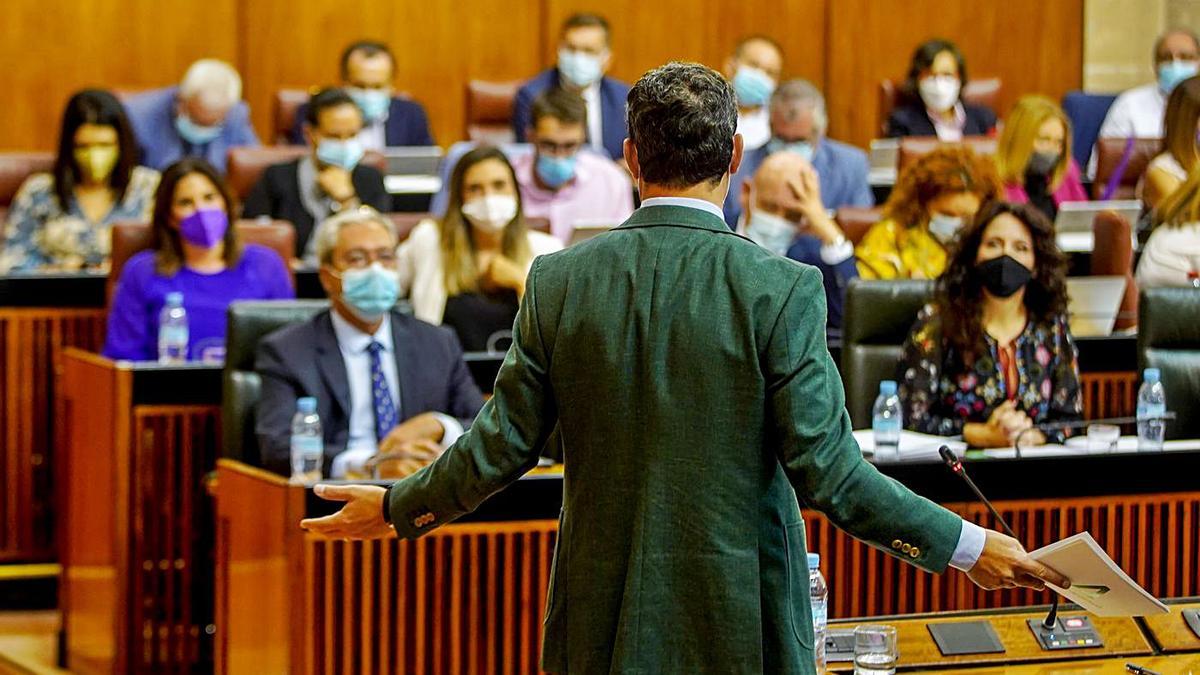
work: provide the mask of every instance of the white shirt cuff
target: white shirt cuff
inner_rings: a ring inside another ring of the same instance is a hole
[[[963,520],[959,541],[948,565],[963,572],[969,572],[974,566],[982,553],[986,540],[986,530],[976,524]]]
[[[453,417],[442,413],[432,412],[432,415],[443,425],[444,433],[440,445],[443,452],[463,435],[464,429],[460,421]]]
[[[348,471],[362,473],[366,462],[375,455],[375,449],[370,447],[345,450],[335,456],[332,462],[330,479],[344,479]]]
[[[854,255],[854,245],[847,239],[844,238],[840,241],[833,244],[823,244],[820,248],[820,256],[823,262],[829,265],[838,265]]]

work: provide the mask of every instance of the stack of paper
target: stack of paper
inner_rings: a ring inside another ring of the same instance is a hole
[[[1152,596],[1126,575],[1086,531],[1031,552],[1031,557],[1064,575],[1071,581],[1071,587],[1066,590],[1051,586],[1056,591],[1092,614],[1111,617],[1143,616],[1168,612],[1168,607]]]
[[[898,456],[899,461],[917,461],[940,460],[939,449],[942,445],[946,445],[960,455],[966,450],[966,444],[962,441],[934,435],[923,434],[909,431],[901,431]],[[873,431],[869,429],[853,431],[854,437],[865,455],[875,455],[874,438]],[[876,456],[875,459],[893,459],[885,457]]]

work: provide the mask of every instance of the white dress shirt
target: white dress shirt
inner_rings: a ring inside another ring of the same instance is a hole
[[[356,138],[365,150],[372,151],[381,152],[387,147],[386,136],[386,131],[387,115],[382,118],[372,123],[366,124],[360,131]]]
[[[1155,82],[1127,90],[1118,96],[1109,110],[1098,134],[1102,138],[1161,138],[1163,134],[1163,126],[1166,101],[1166,96]]]
[[[373,335],[364,333],[352,325],[335,310],[331,314],[332,324],[346,370],[350,403],[349,432],[346,448],[333,459],[331,471],[331,478],[343,478],[348,470],[360,470],[364,463],[377,452],[378,442],[375,429],[374,402],[371,386],[371,359],[368,347],[374,341],[382,346],[380,353],[381,367],[396,409],[400,412],[399,381],[390,319],[385,319]],[[443,450],[453,443],[464,432],[461,423],[451,416],[435,412],[434,414],[442,425],[444,432],[441,444]]]
[[[602,113],[601,107],[600,84],[599,80],[584,89],[581,94],[585,102],[587,111],[588,143],[591,147],[607,156],[607,152],[604,146]]]

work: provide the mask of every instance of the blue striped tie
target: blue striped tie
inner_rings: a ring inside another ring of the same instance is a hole
[[[384,376],[380,353],[384,350],[383,345],[373,340],[367,348],[371,358],[371,376],[372,398],[377,442],[381,442],[398,423],[398,417],[394,401],[387,380]]]

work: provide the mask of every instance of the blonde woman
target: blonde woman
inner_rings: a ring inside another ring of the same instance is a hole
[[[1192,275],[1200,274],[1200,163],[1196,164],[1181,186],[1162,201],[1157,210],[1156,226],[1142,250],[1136,273],[1136,280],[1139,287],[1186,286],[1194,283]]]
[[[502,151],[485,145],[464,154],[451,174],[447,212],[440,222],[429,220],[418,225],[397,251],[401,293],[408,295],[416,317],[430,323],[447,325],[457,333],[465,351],[484,350],[495,336],[511,329],[524,288],[527,274],[534,257],[561,249],[561,243],[549,235],[529,230],[522,214],[520,196],[514,170]]]
[[[999,142],[995,159],[998,173],[1004,186],[1005,199],[1010,202],[1031,204],[1053,221],[1061,203],[1071,201],[1086,201],[1088,197],[1081,180],[1081,173],[1071,154],[1071,125],[1064,111],[1051,100],[1043,96],[1025,96],[1018,101],[1007,118]]]
[[[1155,208],[1183,184],[1200,157],[1197,148],[1197,139],[1200,134],[1200,77],[1192,77],[1182,82],[1173,89],[1168,100],[1164,117],[1163,151],[1151,161],[1139,187],[1142,199],[1148,207]]]

